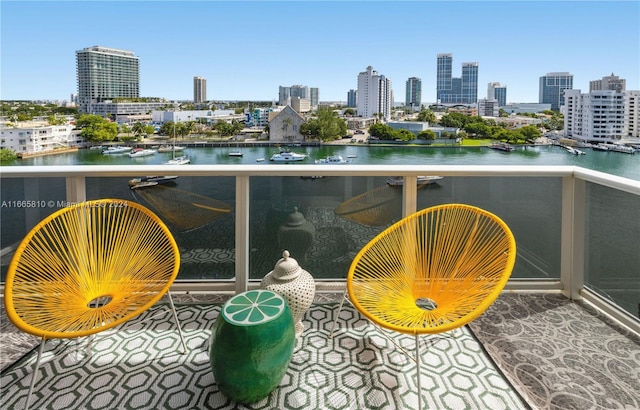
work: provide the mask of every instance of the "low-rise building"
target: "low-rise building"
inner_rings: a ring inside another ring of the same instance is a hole
[[[286,105],[280,112],[273,113],[269,125],[269,140],[272,142],[284,142],[288,143],[293,142],[304,142],[304,137],[300,132],[300,126],[305,122],[305,118],[297,112],[290,106]]]
[[[76,148],[82,146],[84,140],[80,135],[80,130],[74,130],[75,126],[71,124],[55,125],[50,125],[45,122],[19,122],[17,123],[7,123],[1,125],[0,148],[5,148],[13,151],[20,156],[36,155],[48,153],[63,149]]]

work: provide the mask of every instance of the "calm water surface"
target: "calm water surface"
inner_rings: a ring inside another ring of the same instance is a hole
[[[520,147],[511,153],[507,153],[482,147],[473,148],[451,147],[443,148],[355,146],[327,145],[322,147],[296,147],[294,151],[307,153],[310,157],[299,163],[313,165],[314,160],[323,158],[332,154],[339,154],[346,158],[350,155],[357,157],[349,159],[355,164],[396,164],[409,165],[413,164],[446,165],[575,165],[640,181],[640,155],[600,151],[585,149],[586,155],[576,156],[568,153],[560,147],[550,146]],[[161,164],[171,158],[171,153],[158,153],[152,156],[137,158],[130,158],[126,155],[102,155],[99,150],[81,150],[77,152],[18,160],[9,165],[96,165]],[[207,147],[203,148],[189,148],[184,151],[191,159],[193,164],[262,164],[266,166],[273,164],[268,160],[277,149],[273,147],[242,147],[243,157],[232,157],[228,155],[231,148]],[[264,162],[256,161],[264,158]]]

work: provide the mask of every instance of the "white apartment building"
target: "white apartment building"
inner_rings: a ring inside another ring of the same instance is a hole
[[[19,155],[29,155],[52,152],[57,149],[64,149],[82,146],[83,139],[73,124],[55,125],[50,125],[44,122],[26,122],[13,124],[9,123],[1,125],[0,148],[5,148],[13,151]]]
[[[625,130],[625,101],[628,93],[622,93],[611,90],[600,90],[582,94],[579,90],[564,90],[565,115],[564,128],[564,136],[573,139],[594,143],[619,141],[628,134]]]
[[[380,74],[369,65],[366,70],[358,74],[358,86],[357,93],[358,97],[357,106],[357,115],[366,118],[373,117],[382,112],[384,120],[389,120],[391,114],[391,110],[393,106],[393,94],[391,84],[391,80]]]
[[[291,106],[296,112],[301,113],[306,113],[311,111],[312,104],[310,99],[298,97],[292,97],[294,96],[290,97],[290,104]]]
[[[636,144],[640,143],[640,91],[636,90],[625,92],[624,109],[624,132],[623,139]]]
[[[478,99],[478,116],[496,117],[500,116],[499,115],[499,103],[497,99]]]

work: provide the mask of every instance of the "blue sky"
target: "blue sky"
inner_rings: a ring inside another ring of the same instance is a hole
[[[392,80],[396,101],[404,101],[405,81],[413,75],[423,81],[423,102],[435,101],[436,57],[439,53],[453,53],[453,76],[460,77],[462,62],[479,62],[479,98],[486,96],[487,82],[499,82],[507,86],[507,102],[538,102],[538,78],[549,72],[570,72],[574,77],[574,87],[586,92],[590,81],[613,73],[627,80],[627,89],[640,90],[640,2],[636,1],[493,1],[407,1],[283,1],[108,1],[19,1],[1,0],[0,5],[0,88],[0,99],[68,99],[76,90],[75,51],[97,45],[133,51],[141,60],[141,96],[188,100],[193,98],[193,76],[207,78],[207,98],[219,100],[277,100],[279,86],[299,84],[320,88],[320,101],[344,101],[348,90],[357,88],[357,74],[370,66]]]

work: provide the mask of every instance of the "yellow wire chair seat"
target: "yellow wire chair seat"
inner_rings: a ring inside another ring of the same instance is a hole
[[[508,226],[494,214],[473,206],[461,204],[447,204],[424,209],[402,219],[389,227],[375,237],[355,256],[347,276],[347,291],[349,299],[356,309],[375,324],[394,331],[416,335],[415,357],[418,367],[418,398],[421,407],[420,384],[419,335],[446,332],[465,325],[479,316],[496,300],[510,277],[516,259],[516,245],[514,237]]]
[[[44,219],[29,232],[18,247],[9,266],[5,286],[5,305],[8,317],[17,328],[42,338],[25,407],[28,408],[45,341],[50,338],[74,338],[88,336],[123,324],[151,307],[167,293],[184,352],[186,347],[169,290],[179,271],[180,257],[177,245],[170,231],[156,215],[138,203],[116,199],[104,199],[83,202],[60,209]]]

